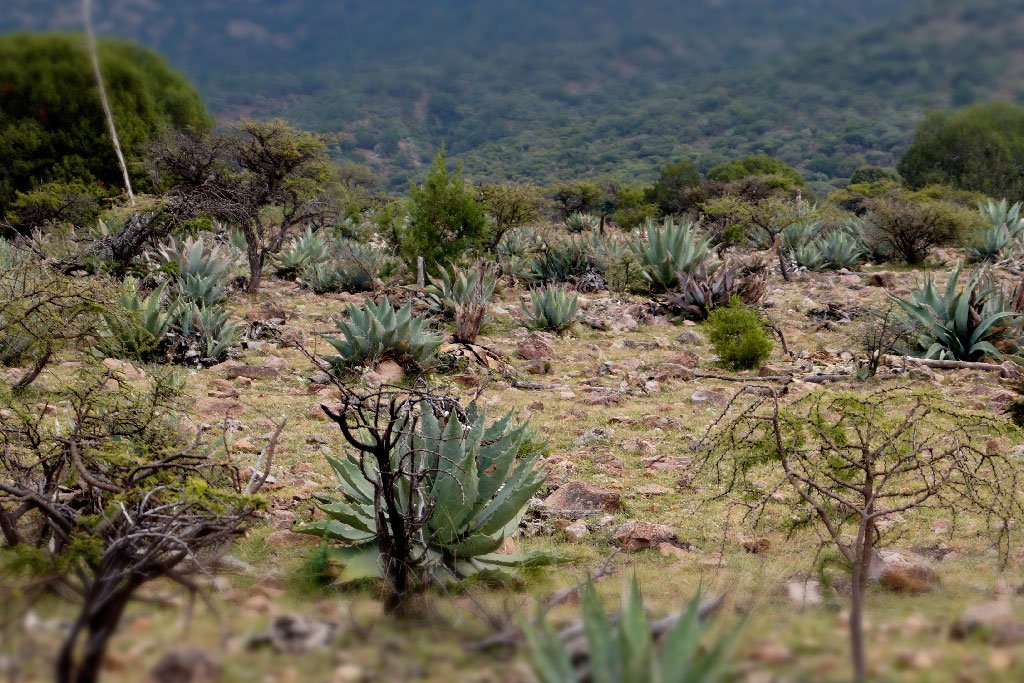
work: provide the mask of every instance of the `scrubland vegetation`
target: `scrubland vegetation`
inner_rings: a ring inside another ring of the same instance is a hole
[[[1024,438],[1024,193],[1016,167],[1024,109],[1002,102],[926,116],[896,167],[861,166],[841,188],[821,193],[800,171],[773,155],[738,155],[702,170],[689,158],[666,159],[653,181],[482,182],[441,151],[403,193],[389,191],[370,167],[332,159],[329,139],[277,118],[213,122],[190,85],[152,52],[113,41],[101,46],[136,197],[123,195],[103,116],[73,35],[0,36],[4,163],[0,175],[0,676],[10,681],[493,681],[524,682],[1017,681],[1024,675],[1021,526]]]

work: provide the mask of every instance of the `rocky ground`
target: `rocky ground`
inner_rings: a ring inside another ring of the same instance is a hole
[[[467,401],[476,396],[496,414],[513,408],[550,439],[549,482],[527,519],[517,547],[553,549],[568,561],[514,587],[475,586],[460,594],[436,597],[434,615],[414,624],[399,625],[383,616],[371,590],[318,585],[309,575],[318,542],[290,531],[294,522],[310,518],[310,495],[331,485],[325,454],[340,450],[340,436],[318,406],[337,400],[337,392],[290,342],[302,342],[311,353],[326,352],[318,333],[330,330],[352,295],[315,296],[292,283],[275,281],[256,300],[237,300],[237,312],[251,323],[253,338],[236,359],[192,374],[188,389],[195,398],[193,421],[229,431],[232,451],[240,462],[252,462],[282,415],[288,419],[269,481],[270,510],[211,578],[212,603],[188,606],[159,587],[149,592],[157,604],[136,605],[126,619],[108,664],[110,682],[135,681],[160,660],[160,681],[294,682],[303,681],[529,681],[529,674],[515,652],[480,652],[465,645],[531,614],[536,601],[577,582],[618,548],[609,565],[616,573],[597,582],[610,604],[629,575],[638,575],[653,613],[678,609],[699,589],[708,595],[727,595],[716,628],[731,629],[744,617],[738,655],[740,680],[752,683],[848,679],[845,597],[823,590],[811,571],[819,542],[811,531],[790,536],[751,529],[728,500],[715,500],[692,466],[692,446],[741,385],[706,375],[723,374],[697,324],[673,324],[648,299],[603,293],[580,295],[582,322],[561,338],[523,329],[518,308],[524,292],[506,289],[499,296],[479,345],[489,352],[435,381]],[[941,508],[893,522],[901,527],[878,561],[868,605],[868,633],[873,674],[890,681],[1018,681],[1024,679],[1023,553],[1014,547],[1008,569],[1000,571],[996,551],[981,534],[948,535],[952,520]],[[788,354],[777,344],[764,376],[850,373],[862,353],[855,343],[866,309],[884,304],[888,293],[908,294],[921,272],[799,274],[788,284],[776,276],[770,284],[767,310],[784,334]],[[900,362],[868,386],[897,383],[929,387],[978,409],[998,412],[1014,395],[999,372],[930,369]],[[27,661],[40,661],[55,640],[53,632],[64,615],[53,605],[31,617],[17,642]],[[856,379],[827,384],[797,380],[785,384],[788,397],[840,387],[865,390]],[[361,378],[368,383],[398,381],[401,369],[386,364]],[[570,601],[552,612],[555,620],[573,619],[576,608]],[[173,678],[174,667],[195,670],[192,679]]]

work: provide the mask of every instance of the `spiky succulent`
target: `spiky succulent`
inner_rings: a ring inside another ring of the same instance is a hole
[[[576,294],[565,289],[556,287],[550,287],[543,289],[535,289],[530,291],[531,306],[522,305],[522,310],[527,322],[527,326],[531,328],[561,332],[569,328],[575,321],[578,310],[578,299]]]
[[[712,644],[702,647],[700,642],[708,629],[701,619],[701,603],[699,595],[693,599],[663,639],[660,649],[656,648],[636,577],[623,593],[620,614],[616,620],[608,617],[592,584],[586,584],[581,591],[583,627],[586,649],[577,647],[569,648],[560,635],[545,620],[538,626],[529,625],[524,628],[530,665],[539,683],[577,683],[582,680],[603,683],[712,683],[725,680],[737,631],[725,635]]]
[[[370,291],[374,288],[375,282],[389,266],[385,257],[377,249],[351,240],[341,240],[332,246],[330,255],[324,261],[311,261],[304,265],[300,272],[300,279],[315,293],[340,292],[352,293]]]
[[[845,230],[835,230],[824,236],[820,241],[818,247],[825,263],[825,267],[831,270],[851,269],[857,266],[863,257],[864,251],[861,241],[855,234]]]
[[[574,282],[596,268],[595,264],[587,250],[586,245],[582,240],[573,239],[566,242],[552,244],[532,259],[529,271],[524,278],[533,284],[546,285]]]
[[[176,275],[181,279],[189,276],[213,282],[223,282],[228,279],[236,261],[230,249],[201,237],[196,238],[188,238],[182,241],[172,237],[158,248],[159,257],[166,263],[174,266]]]
[[[680,289],[665,294],[665,302],[671,310],[685,318],[696,321],[705,320],[711,311],[719,307],[728,305],[732,296],[738,296],[742,303],[752,305],[760,301],[765,294],[767,269],[762,261],[754,264],[738,264],[726,263],[709,275],[706,265],[694,274],[680,275]]]
[[[142,361],[156,360],[162,353],[163,347],[172,322],[171,317],[163,306],[166,285],[159,286],[147,296],[143,297],[139,290],[138,282],[132,278],[127,278],[126,283],[126,292],[116,300],[121,309],[118,313],[104,314],[105,328],[102,332],[100,346],[103,351],[119,358]]]
[[[293,277],[303,268],[311,265],[323,263],[329,257],[329,244],[308,227],[303,233],[292,239],[284,250],[274,258],[275,273],[280,277]]]
[[[176,331],[170,336],[174,343],[170,354],[177,362],[192,365],[211,365],[224,359],[231,345],[237,341],[240,334],[240,324],[231,320],[230,313],[222,307],[214,305],[202,305],[194,301],[179,300],[170,313]]]
[[[666,218],[660,227],[649,218],[645,227],[646,239],[638,239],[631,243],[631,247],[640,260],[644,276],[653,291],[663,291],[677,285],[680,273],[693,273],[710,258],[709,239],[699,236],[697,226],[693,223],[682,223],[676,224],[672,218]]]
[[[385,297],[380,304],[369,301],[361,307],[351,303],[347,308],[348,320],[336,320],[336,325],[344,338],[324,337],[338,353],[325,359],[333,368],[348,369],[387,358],[422,368],[429,365],[442,341],[441,337],[429,331],[429,319],[413,315],[410,302],[396,311],[389,299]]]
[[[487,303],[494,294],[498,278],[497,269],[491,264],[481,263],[471,268],[461,269],[455,266],[441,270],[440,275],[430,277],[430,285],[426,288],[429,308],[432,312],[452,319],[460,307],[464,307],[473,302]]]
[[[220,279],[191,273],[178,278],[178,294],[181,299],[194,302],[201,306],[212,306],[220,303],[227,297],[227,289]]]
[[[564,223],[569,232],[576,233],[583,233],[594,230],[600,226],[600,219],[592,214],[580,212],[574,212],[566,217]]]
[[[996,345],[1015,344],[1020,335],[1022,322],[1018,312],[1002,310],[1002,299],[994,283],[980,273],[973,274],[963,286],[959,287],[961,271],[959,265],[951,274],[943,291],[937,288],[932,277],[928,276],[923,286],[913,292],[910,300],[891,295],[893,299],[905,312],[917,331],[918,349],[911,349],[927,358],[965,360],[977,360],[988,357],[1000,359],[1003,355]]]
[[[827,262],[818,245],[813,242],[809,242],[801,245],[790,252],[793,261],[799,266],[812,271],[819,271],[825,269]]]
[[[804,218],[788,225],[784,228],[781,237],[781,244],[782,248],[789,252],[794,252],[815,242],[818,238],[821,227],[821,220],[812,218]]]
[[[297,529],[334,543],[327,555],[341,566],[340,581],[383,578],[388,551],[379,544],[377,509],[384,509],[384,499],[398,500],[401,510],[430,511],[422,532],[415,535],[412,561],[429,583],[446,584],[473,577],[490,578],[513,578],[521,568],[549,563],[555,558],[545,553],[506,554],[497,552],[508,538],[514,535],[531,497],[539,490],[546,478],[536,466],[539,453],[525,425],[514,424],[511,413],[488,426],[485,413],[472,403],[460,417],[461,410],[437,411],[427,400],[419,403],[418,420],[413,427],[411,411],[401,410],[391,416],[388,433],[397,435],[393,449],[387,455],[393,472],[401,472],[388,491],[381,490],[378,466],[370,456],[346,455],[327,458],[339,481],[340,497],[328,495],[316,496],[325,517]]]

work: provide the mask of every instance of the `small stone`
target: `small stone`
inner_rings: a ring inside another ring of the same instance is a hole
[[[870,273],[867,277],[866,282],[868,286],[878,287],[891,290],[896,287],[896,280],[895,273],[884,271],[880,272]]]
[[[816,580],[809,580],[807,581],[791,581],[786,584],[786,594],[790,603],[801,606],[815,606],[823,604],[823,600],[820,583]]]
[[[137,380],[145,377],[145,372],[136,367],[131,363],[123,360],[112,358],[107,358],[102,361],[103,365],[112,371],[116,375],[120,375],[127,380]]]
[[[148,683],[214,683],[219,679],[221,667],[211,654],[200,648],[192,647],[172,650],[165,655],[150,669]]]
[[[237,365],[226,369],[226,376],[229,380],[241,377],[252,379],[276,379],[279,375],[278,371],[274,368],[249,365]]]
[[[563,530],[567,538],[574,541],[578,541],[588,536],[589,530],[586,523],[582,520],[578,520],[568,525]]]
[[[537,375],[543,375],[551,373],[552,368],[550,361],[542,359],[537,359],[528,362],[525,367],[526,373]]]
[[[614,538],[626,552],[635,552],[657,546],[662,543],[667,543],[676,541],[678,537],[672,529],[665,525],[639,520],[630,520],[619,526],[614,533]]]
[[[658,552],[662,555],[667,557],[679,559],[688,559],[689,550],[685,548],[666,542],[664,542],[657,545]]]
[[[396,361],[386,360],[377,365],[375,372],[380,378],[382,384],[396,384],[404,380],[406,375],[404,370]]]
[[[286,360],[278,356],[269,356],[264,359],[263,366],[265,368],[270,368],[280,372],[288,369],[288,365]]]
[[[260,453],[261,447],[255,443],[249,437],[244,437],[233,442],[231,446],[232,450],[243,453]]]
[[[756,539],[747,539],[742,542],[742,546],[745,551],[752,554],[762,554],[768,552],[771,545],[769,539],[765,538],[758,538]]]
[[[203,418],[221,418],[226,417],[236,418],[241,416],[244,410],[243,406],[234,400],[219,398],[204,397],[197,400],[194,405],[194,409],[197,415]]]

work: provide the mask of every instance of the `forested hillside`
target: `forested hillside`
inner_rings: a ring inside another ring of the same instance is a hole
[[[96,3],[97,23],[104,32],[133,37],[158,48],[197,83],[211,107],[224,116],[280,114],[300,125],[334,134],[334,155],[371,164],[398,187],[427,162],[442,142],[473,178],[528,178],[536,182],[604,174],[650,177],[663,162],[687,154],[702,168],[749,153],[766,152],[795,165],[818,187],[841,181],[862,163],[893,165],[924,109],[997,97],[1019,99],[1024,83],[1012,80],[1024,58],[1019,40],[1024,0],[812,2],[729,0],[683,3],[655,0],[638,3],[521,0],[499,4],[448,0],[426,4],[399,0],[370,3],[258,2],[191,0],[170,5],[121,0]],[[76,27],[78,2],[14,0],[0,21],[1,29]]]

